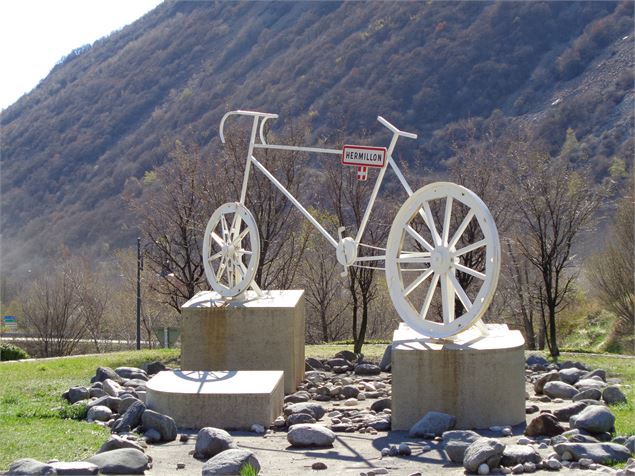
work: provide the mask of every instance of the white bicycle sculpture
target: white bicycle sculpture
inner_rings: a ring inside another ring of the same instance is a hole
[[[494,220],[487,207],[477,195],[465,187],[450,182],[435,182],[413,192],[392,157],[397,141],[401,137],[416,139],[418,135],[401,131],[380,116],[377,120],[393,133],[388,148],[345,145],[342,150],[270,144],[265,141],[264,130],[266,120],[278,118],[277,114],[238,110],[226,113],[220,122],[220,139],[225,142],[223,128],[228,117],[234,115],[248,116],[253,119],[240,200],[224,204],[214,211],[206,227],[203,245],[203,260],[206,277],[213,290],[227,298],[241,296],[249,288],[261,293],[254,279],[260,256],[260,240],[257,224],[245,204],[250,168],[252,164],[269,179],[325,238],[335,248],[337,260],[346,269],[350,266],[368,267],[369,262],[384,260],[387,284],[392,301],[399,315],[411,328],[424,335],[436,338],[450,337],[480,322],[494,295],[500,269],[500,244]],[[378,168],[379,172],[356,237],[342,237],[343,227],[339,231],[339,240],[335,239],[263,165],[253,154],[260,149],[289,150],[311,153],[340,155],[343,165],[357,166],[357,179],[366,181],[369,168]],[[376,198],[388,166],[393,170],[409,197],[397,213],[390,230],[384,256],[358,256],[358,247],[378,248],[361,243]],[[435,214],[442,228],[437,228]]]

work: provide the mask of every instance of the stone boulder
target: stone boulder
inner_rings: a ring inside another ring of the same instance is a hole
[[[315,420],[319,420],[325,415],[325,410],[320,404],[308,402],[302,402],[289,405],[284,408],[284,415],[288,417],[289,415],[297,413],[307,413],[311,415]]]
[[[624,403],[627,403],[627,399],[625,395],[618,386],[607,386],[602,392],[602,398],[608,405]]]
[[[335,439],[335,435],[330,429],[318,424],[299,424],[291,427],[287,434],[287,441],[294,447],[325,447],[332,446],[332,444]]]
[[[598,377],[593,377],[591,378],[587,378],[579,380],[575,385],[576,388],[581,391],[583,390],[592,389],[592,388],[602,390],[607,384]]]
[[[447,431],[442,434],[442,441],[444,445],[444,449],[450,460],[455,463],[459,464],[463,463],[464,454],[468,446],[481,437],[479,434],[470,430],[450,430],[452,431]]]
[[[555,398],[570,399],[574,397],[578,393],[579,393],[578,389],[573,386],[563,382],[559,381],[550,381],[545,384],[543,390],[544,394],[551,398]]]
[[[118,397],[120,393],[124,391],[121,385],[115,381],[111,379],[104,379],[102,388],[105,393],[113,397]]]
[[[555,450],[562,459],[570,459],[577,461],[583,458],[587,458],[598,464],[604,464],[612,462],[625,462],[630,458],[631,454],[627,447],[614,443],[562,443],[554,446]]]
[[[542,356],[538,355],[529,355],[526,360],[526,364],[529,366],[539,365],[540,366],[547,367],[549,364],[548,360]]]
[[[148,379],[147,373],[143,369],[132,367],[119,367],[115,369],[115,373],[124,379],[137,379],[147,381]]]
[[[284,403],[299,403],[306,402],[310,400],[311,396],[308,391],[298,391],[294,393],[284,397]]]
[[[602,396],[602,392],[598,389],[591,388],[581,391],[571,399],[574,401],[591,400],[600,400]]]
[[[113,380],[119,383],[123,383],[123,379],[112,369],[108,367],[97,367],[96,374],[90,382],[102,382],[107,379]]]
[[[117,435],[111,435],[107,441],[102,445],[97,454],[119,449],[128,448],[136,449],[140,451],[144,452],[144,448],[134,441],[121,437]]]
[[[206,427],[201,429],[198,433],[195,446],[194,457],[200,459],[207,459],[227,450],[236,449],[237,446],[230,434],[222,429],[210,427]]]
[[[147,409],[143,412],[141,421],[143,429],[147,431],[152,429],[157,431],[160,436],[160,441],[167,442],[175,440],[177,436],[177,427],[175,421],[169,416],[161,414],[152,410]]]
[[[126,412],[134,402],[140,401],[139,399],[131,396],[127,396],[127,397],[122,398],[120,403],[119,404],[119,413],[122,414]]]
[[[99,473],[99,468],[97,465],[84,461],[77,461],[73,462],[54,462],[50,464],[56,471],[58,475],[75,475],[79,476],[96,475]]]
[[[86,405],[89,409],[92,407],[102,405],[106,406],[111,409],[113,413],[119,413],[121,399],[107,395],[98,398],[95,400],[91,401]]]
[[[168,367],[166,365],[159,361],[155,361],[153,362],[144,364],[143,366],[146,373],[146,375],[154,375],[162,371],[168,370]]]
[[[569,422],[571,427],[577,429],[586,431],[593,434],[598,433],[612,432],[614,427],[615,417],[609,409],[603,406],[597,405],[592,405],[586,407],[583,411],[576,415],[572,416]]]
[[[391,398],[382,398],[384,399],[379,399],[372,403],[370,409],[375,412],[379,413],[386,409],[391,409]]]
[[[140,425],[141,421],[142,415],[146,409],[145,405],[140,401],[138,401],[133,403],[119,419],[115,423],[112,429],[112,433],[126,433],[131,431]]]
[[[311,424],[316,423],[315,418],[311,415],[307,413],[295,413],[297,414],[292,414],[288,416],[286,422],[289,427],[299,424]]]
[[[596,369],[592,371],[591,371],[586,374],[582,376],[582,379],[590,379],[594,377],[599,377],[602,381],[606,382],[606,371],[603,369]]]
[[[465,452],[463,461],[463,465],[469,473],[477,473],[479,468],[483,464],[487,464],[490,469],[496,468],[499,464],[502,458],[505,447],[505,445],[496,439],[488,438],[480,438],[468,446]]]
[[[379,364],[380,371],[387,372],[391,371],[392,357],[392,344],[388,344],[386,348]]]
[[[90,391],[85,387],[81,386],[77,386],[69,389],[67,393],[63,394],[70,404],[73,404],[79,401],[88,399],[90,396]]]
[[[341,358],[346,360],[352,363],[358,362],[363,357],[361,354],[357,354],[351,351],[347,350],[343,350],[338,352],[337,352],[334,357],[337,358]]]
[[[546,383],[553,381],[560,381],[560,376],[557,370],[553,370],[543,374],[538,377],[534,383],[534,390],[537,395],[543,394],[543,390]]]
[[[94,464],[99,467],[100,472],[107,474],[144,474],[145,470],[149,469],[151,461],[149,457],[141,451],[130,448],[124,448],[100,453],[92,457],[87,459],[88,462]]]
[[[256,475],[260,470],[260,464],[254,453],[245,449],[228,449],[214,456],[205,463],[202,469],[202,476],[230,475],[239,475],[245,466],[250,465],[254,468]]]
[[[53,475],[57,474],[56,470],[51,465],[29,458],[24,458],[15,461],[10,464],[8,474],[11,475]]]
[[[583,402],[576,402],[572,404],[555,410],[554,409],[553,414],[559,421],[564,422],[568,422],[571,416],[575,415],[579,413],[587,407],[587,404]]]
[[[541,457],[539,453],[532,446],[526,445],[507,445],[504,450],[501,461],[501,465],[509,467],[528,462],[536,464],[540,463]]]
[[[547,413],[543,413],[534,418],[527,426],[524,433],[525,435],[530,437],[541,436],[546,436],[551,437],[562,434],[565,430],[563,426],[558,421],[554,415]]]
[[[583,375],[588,373],[584,370],[579,369],[577,368],[574,367],[570,368],[559,370],[560,380],[568,384],[573,385],[581,379]]]
[[[112,415],[112,411],[109,407],[102,405],[96,405],[88,409],[86,420],[90,422],[97,421],[109,421]]]
[[[368,376],[373,376],[380,375],[381,371],[380,367],[374,364],[368,363],[361,363],[356,365],[353,372],[357,375]]]
[[[455,416],[439,412],[429,412],[412,426],[409,431],[409,436],[414,437],[428,437],[439,436],[445,432],[453,429],[456,423],[456,418]]]

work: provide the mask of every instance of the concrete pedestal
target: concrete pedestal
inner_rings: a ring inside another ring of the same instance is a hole
[[[255,423],[268,427],[282,411],[284,395],[283,388],[283,371],[180,371],[161,371],[147,383],[146,407],[161,413],[171,416],[179,427],[199,429],[208,426],[226,429],[247,430]]]
[[[525,376],[524,339],[519,331],[511,331],[504,325],[488,325],[488,335],[482,336],[477,329],[473,328],[455,337],[454,341],[426,338],[402,323],[393,336],[392,367],[392,430],[407,430],[430,410],[455,415],[457,429],[486,428],[497,425],[514,425],[525,421]]]
[[[283,291],[267,291],[259,298],[254,291],[248,291],[245,299],[238,301],[227,301],[215,292],[208,291],[199,293],[182,306],[181,342],[182,346],[181,366],[183,370],[202,370],[219,369],[242,370],[284,370],[284,392],[289,393],[295,392],[304,375],[305,316],[304,311],[303,290],[287,290]]]

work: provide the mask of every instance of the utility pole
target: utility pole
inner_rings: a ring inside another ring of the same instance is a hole
[[[136,349],[139,350],[141,349],[141,271],[142,267],[141,244],[141,239],[139,236],[137,239],[137,283],[136,306]]]

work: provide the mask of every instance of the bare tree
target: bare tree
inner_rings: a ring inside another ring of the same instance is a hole
[[[170,154],[170,161],[146,177],[146,190],[142,197],[131,201],[130,205],[141,219],[141,227],[147,240],[144,249],[145,263],[155,275],[159,275],[166,279],[153,280],[153,290],[161,296],[161,300],[173,308],[180,314],[182,304],[206,286],[201,253],[201,244],[206,221],[214,207],[212,197],[203,192],[211,188],[210,164],[203,159],[197,146],[187,145],[177,139]]]
[[[110,323],[108,319],[108,308],[110,304],[112,287],[106,281],[104,273],[93,269],[86,258],[81,257],[71,261],[74,271],[71,275],[78,299],[78,316],[83,320],[88,337],[92,340],[96,352],[101,352],[103,348],[103,341],[108,337],[107,333]]]
[[[629,336],[632,341],[633,351],[635,352],[635,284],[634,255],[635,257],[634,228],[635,204],[631,193],[627,193],[619,202],[612,225],[605,241],[603,250],[591,258],[588,268],[588,276],[601,303],[617,316],[617,322],[607,345],[621,336]],[[633,191],[632,178],[628,190]]]
[[[347,227],[355,233],[360,227],[372,191],[373,181],[361,182],[356,179],[357,174],[354,169],[331,162],[326,168],[327,182],[327,192],[338,221],[338,226]],[[367,330],[371,304],[377,296],[377,284],[376,280],[377,262],[371,261],[364,265],[356,265],[348,267],[348,286],[351,302],[350,308],[352,315],[351,327],[354,345],[354,352],[360,353],[365,340]],[[363,238],[364,243],[358,247],[358,257],[366,257],[377,256],[379,248],[384,247],[390,228],[391,218],[395,214],[389,212],[391,206],[389,200],[378,197],[375,202],[372,216],[368,223]]]
[[[312,342],[327,342],[344,337],[344,322],[342,318],[348,309],[348,303],[343,299],[342,292],[343,280],[340,276],[340,269],[337,262],[334,258],[332,246],[306,224],[305,227],[311,235],[300,271],[302,286],[305,290],[305,299],[309,309],[307,327],[308,340]],[[326,212],[310,211],[323,224],[331,229],[335,228],[335,218]]]
[[[524,147],[518,147],[511,150],[513,161],[509,177],[516,206],[516,220],[522,234],[517,241],[520,251],[540,273],[542,282],[539,300],[542,305],[542,318],[547,329],[547,342],[551,355],[556,358],[559,354],[556,319],[558,312],[564,304],[576,275],[573,268],[572,249],[581,232],[590,225],[600,201],[600,196],[594,189],[589,175],[585,169],[575,169],[563,159],[553,158],[541,151],[531,151]]]
[[[80,301],[78,295],[77,280],[72,275],[72,267],[65,265],[58,265],[53,271],[35,280],[28,290],[22,308],[25,328],[36,336],[40,345],[40,354],[46,357],[70,355],[84,336],[86,331],[85,324],[80,312]]]

